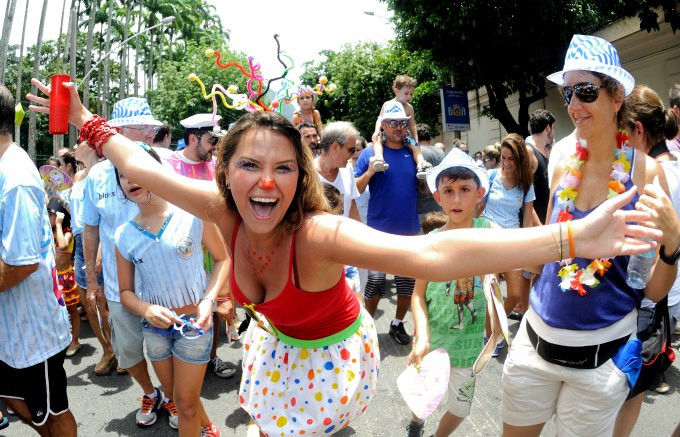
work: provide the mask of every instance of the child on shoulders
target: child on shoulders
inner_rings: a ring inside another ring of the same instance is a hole
[[[412,100],[416,83],[414,79],[405,75],[398,75],[394,80],[392,89],[395,94],[395,98],[386,102],[382,105],[372,138],[373,144],[374,156],[373,167],[375,171],[386,171],[390,166],[385,163],[383,155],[383,147],[385,139],[380,127],[380,123],[381,117],[398,103],[403,107],[404,111],[408,117],[408,129],[406,138],[404,142],[411,152],[419,171],[431,165],[424,158],[419,146],[413,106],[409,102]]]
[[[317,134],[320,136],[323,129],[323,125],[319,111],[315,109],[316,96],[309,87],[301,87],[299,95],[297,99],[300,109],[293,114],[292,122],[294,126],[298,126],[302,122],[307,122],[313,124],[317,131]]]

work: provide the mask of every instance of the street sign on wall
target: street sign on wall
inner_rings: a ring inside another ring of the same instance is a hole
[[[467,91],[465,90],[448,87],[442,87],[440,91],[442,114],[442,124],[445,132],[458,131],[470,131],[470,121],[467,95]]]

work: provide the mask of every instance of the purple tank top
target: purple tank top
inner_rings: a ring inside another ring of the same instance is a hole
[[[557,328],[575,330],[594,330],[609,326],[620,320],[639,305],[644,296],[643,291],[630,288],[626,283],[628,256],[619,256],[609,260],[613,264],[604,276],[596,275],[600,282],[596,288],[585,287],[587,294],[582,297],[572,290],[563,291],[559,285],[561,280],[558,274],[561,267],[557,262],[546,264],[539,280],[531,291],[530,302],[533,309],[547,325]],[[584,217],[594,210],[582,211],[575,208],[573,212],[573,219],[579,219]],[[572,260],[581,268],[585,267],[593,260],[581,258]],[[623,207],[624,210],[632,210],[638,198],[637,193],[632,201]],[[549,223],[556,223],[558,210],[554,208]],[[624,184],[627,190],[633,186],[632,177]],[[636,151],[634,151],[631,168],[631,174],[635,164]],[[559,192],[562,188],[561,183],[554,193]],[[553,195],[553,204],[556,204],[556,195]]]

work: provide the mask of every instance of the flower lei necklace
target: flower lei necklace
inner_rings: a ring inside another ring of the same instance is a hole
[[[579,139],[576,144],[576,153],[564,160],[562,166],[567,172],[561,183],[563,189],[557,192],[557,206],[558,210],[557,223],[572,220],[572,212],[574,208],[574,202],[578,195],[578,188],[583,177],[580,167],[589,159],[585,141]],[[585,268],[581,268],[570,259],[559,261],[562,266],[558,274],[561,279],[560,287],[563,291],[572,290],[584,297],[587,293],[584,287],[596,288],[600,282],[594,275],[598,274],[603,277],[611,265],[607,258],[594,260]],[[625,131],[621,130],[617,135],[617,146],[608,184],[609,191],[607,199],[614,197],[626,191],[624,184],[630,179],[629,173],[632,159],[633,149],[628,142],[628,137]]]

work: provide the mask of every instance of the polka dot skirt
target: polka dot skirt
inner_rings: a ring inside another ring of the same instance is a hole
[[[239,391],[239,402],[266,436],[330,435],[345,427],[355,418],[364,412],[376,391],[380,362],[377,336],[374,321],[364,309],[360,328],[348,338],[338,343],[323,347],[306,349],[286,344],[269,334],[254,323],[250,324],[244,340],[243,373]]]

